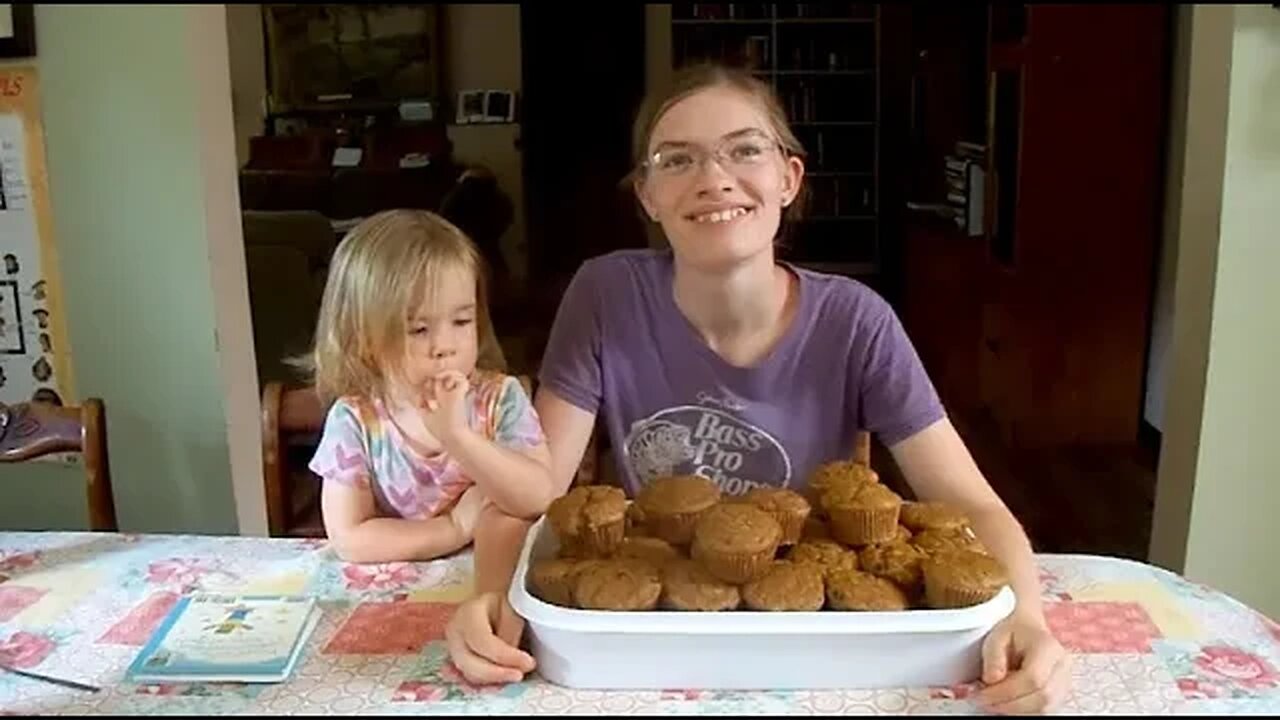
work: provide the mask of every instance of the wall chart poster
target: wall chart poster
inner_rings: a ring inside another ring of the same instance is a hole
[[[14,403],[36,399],[69,404],[77,403],[72,385],[71,367],[52,224],[36,71],[29,67],[0,67],[0,403]]]

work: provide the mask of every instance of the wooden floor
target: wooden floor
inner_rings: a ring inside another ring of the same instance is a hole
[[[1154,448],[1134,447],[1031,453],[1005,448],[993,423],[982,418],[952,418],[983,473],[1026,530],[1037,552],[1098,554],[1145,560],[1149,543],[1155,483],[1156,455]],[[902,487],[902,480],[886,449],[877,447],[873,453],[873,464],[889,482]]]

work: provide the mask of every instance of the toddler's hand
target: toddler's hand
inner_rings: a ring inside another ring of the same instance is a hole
[[[429,431],[438,439],[442,440],[467,427],[465,399],[470,384],[465,374],[457,371],[450,371],[439,375],[429,381],[425,402],[424,423]]]
[[[474,530],[482,510],[489,502],[488,498],[482,493],[479,487],[474,485],[465,491],[450,511],[450,518],[461,534],[470,542],[474,536]]]

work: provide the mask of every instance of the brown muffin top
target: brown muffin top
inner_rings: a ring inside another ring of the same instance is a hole
[[[969,522],[967,516],[948,504],[935,502],[904,502],[901,509],[900,521],[902,525],[914,531],[919,531],[931,529],[956,529],[967,526]]]
[[[695,475],[680,475],[656,478],[639,492],[636,501],[643,514],[670,515],[702,512],[718,502],[721,494],[719,489],[711,480]]]
[[[846,548],[835,541],[827,540],[808,540],[793,546],[787,556],[788,560],[792,562],[809,562],[824,568],[856,570],[859,566],[859,556],[853,551]]]
[[[985,552],[985,549],[969,527],[954,529],[934,529],[922,531],[913,536],[911,543],[930,555],[951,550],[964,549]]]
[[[572,596],[578,606],[585,609],[629,611],[651,610],[656,607],[662,588],[659,571],[650,563],[636,558],[624,558],[599,561],[579,572]]]
[[[822,496],[821,503],[826,509],[875,510],[893,509],[899,507],[902,501],[898,495],[885,486],[875,483],[861,483],[856,485],[842,485],[831,487]]]
[[[801,495],[791,490],[780,488],[757,488],[748,492],[740,498],[740,501],[752,504],[768,512],[790,514],[807,516],[811,509],[808,501]]]
[[[829,606],[835,610],[890,611],[906,610],[909,606],[909,601],[905,593],[894,583],[865,572],[844,570],[830,573],[826,580],[826,595]]]
[[[970,550],[960,549],[940,552],[924,560],[922,566],[926,582],[940,586],[993,595],[1009,582],[1008,574],[1002,563],[991,556]]]
[[[566,558],[547,558],[531,564],[529,568],[529,582],[534,595],[547,602],[560,605],[573,605],[572,591],[579,573],[597,561]]]
[[[764,574],[743,586],[741,591],[743,602],[750,609],[760,611],[816,611],[821,609],[825,601],[824,586],[822,574],[817,566],[809,563],[796,563],[780,561],[772,564]]]
[[[625,493],[621,489],[608,486],[593,485],[578,487],[553,501],[547,511],[547,517],[560,535],[575,536],[582,534],[586,529],[601,527],[624,520],[627,506]]]
[[[726,503],[713,506],[700,516],[695,529],[695,543],[703,550],[728,553],[745,553],[772,552],[781,538],[782,530],[775,518],[768,513],[752,505],[741,503]]]
[[[619,558],[636,558],[648,561],[656,567],[661,568],[671,562],[683,558],[682,553],[664,540],[658,538],[633,536],[625,538],[613,555]]]
[[[551,581],[561,580],[572,576],[582,568],[583,564],[592,561],[569,558],[545,558],[534,562],[529,567],[529,573],[532,578]]]
[[[669,609],[691,611],[723,611],[736,609],[740,603],[740,592],[737,586],[721,581],[711,574],[697,562],[681,558],[668,563],[662,570],[663,581],[662,604]]]
[[[925,553],[914,546],[904,542],[891,542],[864,548],[859,554],[859,561],[862,569],[876,576],[890,580],[904,589],[918,588],[922,581],[921,563],[926,557]]]
[[[822,464],[811,474],[808,485],[816,490],[824,490],[830,487],[841,484],[879,483],[878,474],[868,466],[849,460],[840,460]]]

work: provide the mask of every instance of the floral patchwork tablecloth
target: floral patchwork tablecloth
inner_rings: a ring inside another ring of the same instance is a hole
[[[442,633],[455,606],[471,592],[471,560],[468,554],[426,563],[361,566],[340,562],[322,541],[250,538],[74,533],[0,533],[0,663],[103,687],[96,695],[0,673],[0,713],[392,714],[627,713],[666,714],[805,713],[977,713],[972,686],[903,688],[878,691],[686,691],[608,692],[567,690],[534,677],[519,684],[478,688],[463,682],[447,659]],[[1279,713],[1280,709],[1280,625],[1220,593],[1144,564],[1095,556],[1040,556],[1048,617],[1057,636],[1076,656],[1073,694],[1063,710],[1068,713],[1119,714]],[[182,594],[196,589],[268,593],[306,593],[320,598],[324,616],[291,680],[277,685],[205,684],[129,684],[123,672],[164,615]]]

